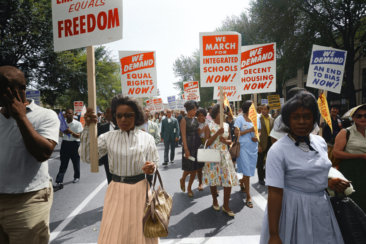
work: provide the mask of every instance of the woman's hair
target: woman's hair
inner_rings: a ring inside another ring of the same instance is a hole
[[[210,116],[211,114],[212,119],[215,119],[219,113],[220,111],[220,104],[217,104],[213,106],[212,110]]]
[[[313,94],[310,93],[306,91],[302,91],[296,94],[296,95],[286,102],[282,108],[281,113],[283,123],[288,127],[283,129],[288,132],[288,131],[290,127],[290,116],[293,112],[299,108],[309,109],[313,115],[313,119],[314,127],[317,122],[319,118],[319,112],[317,103],[316,99]]]
[[[249,111],[250,106],[252,105],[252,101],[250,100],[248,100],[243,103],[241,109],[242,107],[242,112],[244,113],[248,113]]]
[[[118,106],[122,105],[126,105],[132,108],[135,114],[135,126],[139,126],[145,123],[144,118],[144,113],[141,107],[136,100],[133,99],[129,97],[121,95],[116,95],[112,100],[111,102],[112,118],[113,123],[117,124],[116,119],[116,111]]]
[[[190,101],[185,102],[184,106],[187,112],[195,108],[198,108],[198,104],[197,102],[193,100],[188,100]]]
[[[196,113],[196,117],[197,116],[200,114],[205,115],[203,116],[207,116],[207,113],[205,109],[203,108],[199,108]]]

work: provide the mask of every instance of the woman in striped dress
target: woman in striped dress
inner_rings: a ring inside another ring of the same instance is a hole
[[[136,101],[118,94],[112,100],[111,106],[113,118],[113,122],[118,125],[119,130],[110,131],[98,137],[98,153],[100,157],[108,155],[110,173],[112,174],[112,182],[109,184],[105,198],[102,221],[98,240],[98,244],[106,244],[137,243],[141,244],[150,243],[158,243],[158,238],[146,238],[143,233],[143,217],[146,198],[146,185],[145,174],[153,174],[159,161],[159,158],[154,139],[151,135],[136,128],[144,123],[144,115],[142,110]],[[84,162],[89,162],[89,131],[88,124],[97,122],[94,111],[89,108],[85,116],[86,125],[81,136],[81,144],[79,150],[80,156]]]

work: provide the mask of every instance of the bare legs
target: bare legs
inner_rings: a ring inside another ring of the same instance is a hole
[[[192,171],[183,171],[183,174],[181,180],[180,178],[181,189],[183,184],[184,186],[182,190],[184,193],[183,189],[185,189],[185,181],[187,176],[190,175],[189,181],[188,185],[187,190],[189,196],[193,196],[192,187],[192,185],[196,175],[196,170]]]
[[[244,183],[246,196],[246,204],[249,208],[253,208],[252,201],[250,193],[250,177],[248,176],[244,176],[243,174],[242,182]]]
[[[197,175],[199,183],[198,190],[201,191],[203,190],[203,186],[202,177],[203,173],[202,172],[202,168],[197,170]]]
[[[223,206],[227,211],[231,211],[231,209],[229,207],[229,202],[231,194],[231,187],[224,187],[224,201]],[[219,206],[217,198],[217,187],[215,186],[210,186],[210,189],[213,201],[213,206],[217,207]]]

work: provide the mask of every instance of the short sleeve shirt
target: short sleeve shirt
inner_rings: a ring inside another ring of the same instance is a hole
[[[48,162],[39,162],[29,153],[24,143],[23,138],[15,120],[11,117],[7,119],[3,114],[0,114],[0,140],[1,144],[0,151],[0,193],[5,193],[9,194],[30,192],[39,190],[48,187],[50,178],[48,171]],[[58,142],[60,122],[55,112],[49,109],[43,108],[35,104],[33,100],[27,107],[26,116],[38,134],[57,143]]]
[[[80,134],[83,130],[82,124],[78,121],[74,119],[73,120],[71,123],[67,123],[68,126],[71,131],[78,134],[79,132]],[[76,138],[70,135],[64,134],[63,136],[63,140],[68,141],[80,141],[80,139],[78,138]]]

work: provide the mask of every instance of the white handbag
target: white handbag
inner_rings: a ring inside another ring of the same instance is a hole
[[[207,139],[204,146],[204,148],[202,148],[198,149],[197,156],[197,162],[203,162],[218,163],[222,160],[221,159],[220,151],[216,149],[207,149],[206,147]]]

